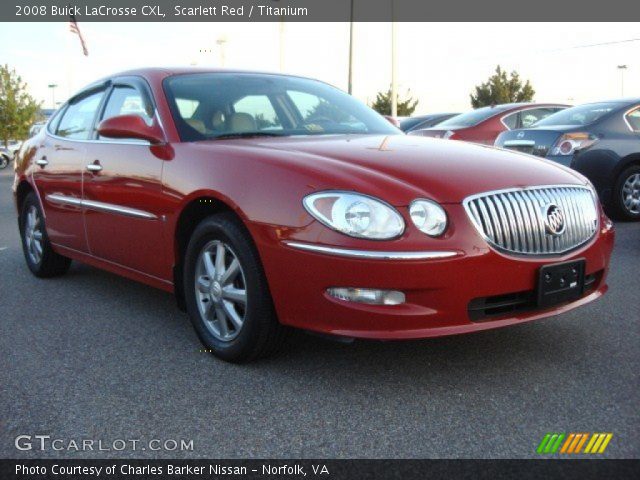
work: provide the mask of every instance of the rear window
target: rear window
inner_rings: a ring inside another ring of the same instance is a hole
[[[507,110],[507,108],[493,107],[484,107],[455,116],[437,125],[439,127],[447,128],[452,127],[469,127],[477,125],[479,123]]]
[[[626,114],[625,118],[630,128],[635,132],[640,132],[640,108],[638,108]]]
[[[597,103],[578,106],[566,109],[549,116],[537,122],[534,126],[585,126],[595,122],[615,109],[620,107],[620,103],[610,102],[605,103]]]

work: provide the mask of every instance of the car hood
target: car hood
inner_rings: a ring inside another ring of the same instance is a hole
[[[453,142],[407,135],[335,135],[337,136],[273,137],[205,142],[212,145],[224,143],[260,159],[275,158],[280,162],[290,162],[295,169],[306,168],[317,173],[322,172],[322,179],[313,187],[349,189],[375,195],[383,193],[386,200],[398,205],[405,205],[418,196],[425,196],[444,203],[458,203],[470,195],[493,190],[541,185],[566,184],[585,184],[584,179],[579,174],[551,162],[514,152],[462,142]]]

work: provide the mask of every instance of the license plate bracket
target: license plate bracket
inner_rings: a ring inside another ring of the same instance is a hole
[[[570,261],[542,266],[539,270],[537,292],[537,303],[539,307],[547,307],[566,302],[575,300],[581,297],[584,292],[584,287],[585,269],[586,263],[584,259]]]

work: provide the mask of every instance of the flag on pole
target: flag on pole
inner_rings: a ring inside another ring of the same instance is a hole
[[[71,32],[77,34],[79,38],[84,55],[88,57],[88,50],[84,39],[81,33],[74,14],[70,14],[69,28]]]

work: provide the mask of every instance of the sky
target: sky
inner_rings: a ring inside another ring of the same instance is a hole
[[[51,108],[53,92],[56,102],[62,101],[83,86],[99,78],[126,69],[148,66],[207,66],[291,73],[320,79],[347,90],[349,23],[102,23],[80,22],[90,55],[84,58],[77,36],[70,33],[66,22],[52,23],[0,23],[0,63],[13,66],[28,84],[32,95]],[[469,95],[475,86],[488,78],[499,63],[507,71],[516,70],[535,87],[535,101],[577,104],[620,97],[640,97],[640,23],[397,23],[397,78],[401,96],[408,92],[419,101],[416,113],[470,110]],[[353,95],[369,104],[379,91],[388,89],[391,81],[391,23],[356,23],[354,29]],[[617,65],[628,65],[624,74]],[[58,84],[54,93],[48,84]]]

